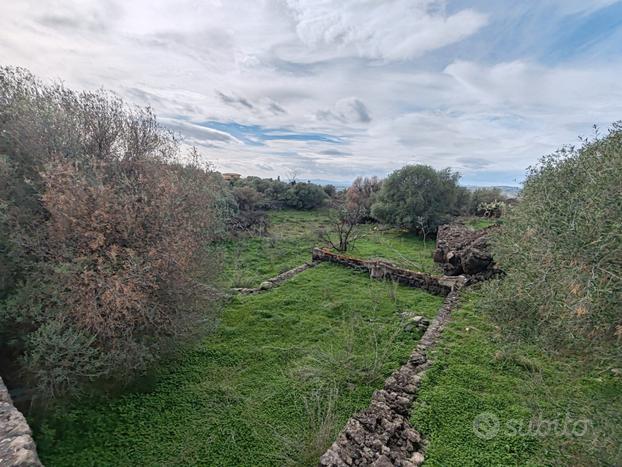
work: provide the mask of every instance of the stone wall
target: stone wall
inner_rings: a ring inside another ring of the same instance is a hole
[[[314,248],[312,253],[313,261],[326,261],[339,264],[369,273],[372,278],[382,279],[386,278],[408,286],[420,288],[437,295],[447,296],[455,287],[464,280],[460,277],[436,276],[406,269],[400,268],[388,262],[380,260],[365,260],[343,255],[333,253],[326,249],[320,248]]]
[[[317,263],[314,262],[310,263],[306,263],[284,272],[261,283],[258,287],[252,288],[233,288],[232,291],[244,294],[251,294],[269,290],[292,278],[296,275],[310,268],[314,267]]]
[[[35,445],[31,435],[31,431],[24,416],[14,407],[10,395],[1,377],[0,380],[0,466],[27,467],[42,466],[38,458]]]
[[[392,374],[385,382],[383,389],[374,392],[370,406],[366,409],[350,418],[336,440],[321,458],[319,465],[325,467],[371,466],[378,467],[416,467],[424,462],[424,443],[420,434],[411,425],[409,421],[411,407],[416,398],[422,375],[429,366],[428,351],[434,346],[459,299],[458,295],[461,282],[447,296],[436,317],[429,326],[406,364]]]
[[[433,256],[434,261],[441,264],[446,275],[451,276],[464,275],[468,276],[470,282],[476,282],[480,280],[485,280],[501,272],[494,263],[489,243],[491,234],[500,228],[496,225],[478,230],[474,230],[462,224],[449,224],[439,227],[437,234],[436,247]]]

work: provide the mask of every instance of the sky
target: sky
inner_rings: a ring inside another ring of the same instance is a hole
[[[0,2],[0,65],[23,66],[45,80],[61,80],[76,89],[108,88],[133,104],[152,106],[162,123],[181,135],[184,145],[193,146],[220,171],[271,177],[349,181],[358,176],[385,175],[406,164],[419,163],[460,171],[464,185],[517,185],[524,178],[525,168],[561,146],[578,142],[578,136],[590,136],[594,124],[604,129],[622,117],[622,0],[275,0],[8,0]]]

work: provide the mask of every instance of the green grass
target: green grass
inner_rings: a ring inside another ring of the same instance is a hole
[[[311,260],[311,251],[314,246],[321,246],[317,234],[318,229],[328,226],[328,214],[324,211],[304,211],[285,210],[271,212],[269,234],[265,237],[244,237],[223,243],[224,259],[224,271],[222,275],[222,285],[232,287],[256,287],[263,281]],[[355,243],[355,247],[348,254],[366,259],[384,258],[402,267],[432,273],[439,273],[439,268],[431,261],[435,243],[434,239],[423,241],[420,237],[399,229],[381,229],[377,224],[369,224],[361,226],[361,238]]]
[[[193,351],[186,353],[153,376],[154,386],[144,392],[127,393],[115,399],[87,400],[47,420],[36,433],[41,459],[47,466],[128,465],[315,465],[322,452],[331,444],[349,416],[368,405],[373,391],[381,386],[388,374],[404,362],[420,336],[403,331],[398,312],[411,309],[430,318],[435,315],[442,299],[418,290],[372,280],[367,275],[333,265],[323,264],[299,275],[275,289],[263,294],[237,297],[227,306],[216,334],[209,336]]]
[[[435,363],[426,374],[412,418],[413,422],[429,441],[425,466],[510,465],[622,465],[620,442],[622,438],[622,379],[609,371],[590,367],[576,357],[553,356],[527,344],[509,347],[491,318],[477,311],[477,293],[469,293],[460,309],[455,312],[435,352]],[[473,429],[473,422],[480,413],[491,413],[501,421],[498,435],[488,440],[477,437]],[[583,426],[589,427],[583,436],[572,436],[576,424],[575,434],[581,434]],[[565,420],[569,422],[568,436],[563,435]],[[547,421],[559,424],[557,429]]]
[[[265,237],[243,237],[223,243],[224,259],[224,270],[222,276],[223,285],[233,287],[256,287],[263,281],[311,260],[311,250],[317,243],[317,230],[323,226],[327,219],[325,211],[304,211],[284,210],[270,212],[270,220],[269,235]]]
[[[408,269],[438,274],[440,270],[431,258],[435,247],[435,239],[427,239],[423,241],[421,237],[399,229],[383,229],[375,224],[362,225],[362,236],[355,244],[353,249],[347,253],[353,256],[369,259],[382,258]]]

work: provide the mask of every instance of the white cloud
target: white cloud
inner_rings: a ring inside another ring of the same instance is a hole
[[[448,9],[442,0],[339,1],[317,0],[215,0],[198,2],[194,0],[101,0],[57,0],[50,2],[26,0],[0,3],[0,55],[3,64],[26,66],[41,77],[61,78],[76,88],[109,87],[135,103],[152,105],[164,122],[185,135],[187,144],[195,144],[222,169],[267,176],[283,175],[295,167],[303,178],[352,178],[356,175],[384,174],[412,160],[437,166],[452,166],[467,173],[476,169],[518,172],[539,157],[587,132],[593,122],[604,125],[621,117],[617,104],[622,101],[622,60],[613,59],[606,63],[539,64],[527,58],[512,61],[484,60],[474,51],[455,53],[452,47],[497,19],[481,8]],[[251,139],[253,146],[221,129],[213,130],[196,124],[208,120],[289,129],[295,132],[325,133],[343,138],[343,144],[314,141]],[[545,0],[565,12],[588,14],[587,2]],[[600,8],[611,2],[597,1]]]
[[[427,52],[456,42],[474,33],[486,23],[486,16],[471,10],[464,10],[452,15],[446,15],[444,11],[444,2],[436,0],[389,0],[381,2],[365,0],[343,0],[339,2],[328,0],[288,0],[287,4],[295,14],[297,35],[300,39],[313,53],[305,57],[295,56],[304,60],[323,58],[334,58],[346,56],[357,56],[374,59],[397,60],[405,60],[417,57]]]

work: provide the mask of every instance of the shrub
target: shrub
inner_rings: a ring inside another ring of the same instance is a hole
[[[377,202],[372,207],[372,215],[382,222],[408,228],[413,231],[424,234],[436,232],[439,226],[448,221],[459,212],[462,189],[456,184],[460,176],[447,169],[438,171],[429,166],[421,165],[408,165],[394,172],[385,180],[377,198]]]
[[[285,201],[287,206],[297,209],[305,210],[309,210],[321,207],[325,203],[327,196],[321,186],[311,183],[296,183],[290,186],[286,194]]]
[[[83,383],[99,379],[122,381],[144,370],[150,362],[194,335],[215,313],[215,297],[209,284],[218,269],[218,259],[210,254],[209,243],[224,233],[222,182],[213,172],[197,163],[196,153],[191,164],[180,165],[177,141],[159,125],[149,109],[130,109],[117,98],[102,91],[77,94],[59,85],[44,85],[25,71],[0,68],[0,153],[4,155],[0,172],[1,200],[0,237],[9,277],[3,280],[4,298],[0,303],[0,329],[2,352],[10,352],[21,364],[22,373],[40,395],[59,396],[77,390]]]
[[[490,188],[476,188],[470,195],[468,209],[468,213],[472,215],[484,215],[484,210],[482,206],[491,204],[490,203],[504,202],[508,199],[502,192],[500,188]]]
[[[621,277],[622,239],[622,193],[619,188],[622,171],[622,123],[613,124],[607,136],[584,142],[579,148],[565,148],[552,155],[542,158],[538,165],[530,169],[523,189],[521,202],[507,214],[503,228],[495,242],[495,259],[508,275],[504,280],[494,282],[488,286],[487,308],[505,323],[504,327],[521,337],[538,339],[553,349],[571,344],[574,349],[588,349],[590,344],[620,341],[622,337],[622,321],[619,309],[622,297]]]
[[[374,176],[375,177],[357,177],[346,191],[346,201],[348,209],[357,211],[361,213],[361,222],[372,220],[371,213],[371,208],[382,186],[382,182],[379,178]]]
[[[330,198],[335,198],[337,194],[337,190],[335,186],[331,184],[328,184],[323,186],[323,189],[326,195]]]
[[[234,232],[246,231],[261,235],[267,233],[268,223],[268,218],[264,210],[259,209],[260,206],[265,206],[265,199],[262,194],[250,186],[244,185],[242,186],[237,186],[233,188],[233,193],[237,206],[237,214],[231,217],[229,224]]]

